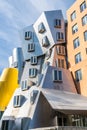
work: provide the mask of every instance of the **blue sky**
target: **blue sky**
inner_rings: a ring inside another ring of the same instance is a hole
[[[62,9],[63,11],[64,16],[66,19],[66,10],[73,4],[75,0],[0,0],[0,73],[2,72],[3,68],[8,67],[8,58],[12,53],[13,48],[16,47],[21,46],[21,40],[19,35],[19,31],[26,26],[27,26],[35,22],[35,21],[43,11],[48,10]]]

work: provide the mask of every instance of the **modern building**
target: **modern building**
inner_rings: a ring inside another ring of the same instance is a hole
[[[9,59],[10,63],[10,67],[16,67],[12,65],[15,62],[19,63],[22,58],[21,63],[24,62],[24,64],[22,67],[22,72],[19,76],[20,82],[20,87],[16,89],[2,117],[0,124],[0,130],[87,130],[87,97],[81,95],[85,95],[85,93],[79,93],[78,88],[75,81],[74,72],[73,66],[77,66],[75,71],[76,77],[79,77],[79,74],[81,74],[81,69],[82,65],[81,64],[82,60],[76,64],[80,57],[80,53],[84,52],[83,47],[78,48],[79,56],[76,52],[73,47],[73,41],[75,37],[75,34],[72,35],[72,31],[75,33],[77,29],[77,21],[75,24],[75,31],[72,27],[74,21],[71,22],[71,16],[74,17],[73,10],[69,12],[68,9],[68,29],[66,26],[66,22],[63,17],[61,10],[56,10],[52,11],[44,11],[34,24],[29,26],[25,28],[21,31],[22,47],[23,56],[19,58],[13,58],[17,51],[14,51],[13,55]],[[76,59],[76,62],[74,62],[74,54]],[[79,4],[80,0],[75,1]],[[17,53],[17,57],[19,57],[19,53]],[[79,64],[81,68],[77,68]],[[19,73],[21,67],[19,65]],[[68,63],[67,60],[67,54],[68,56]],[[78,84],[80,81],[78,78]],[[78,45],[76,43],[75,47]],[[80,48],[81,50],[83,52],[80,52]],[[82,29],[81,33],[84,30]],[[77,36],[80,37],[80,35]]]
[[[83,95],[86,96],[87,96],[87,75],[86,77],[87,69],[87,0],[76,0],[74,4],[68,9],[67,14],[68,21],[67,38],[67,45],[68,61],[68,65],[69,69],[72,73],[76,86],[78,93]]]

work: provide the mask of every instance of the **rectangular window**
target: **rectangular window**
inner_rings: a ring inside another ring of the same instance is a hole
[[[55,62],[55,66],[58,67],[64,68],[64,59],[56,59]]]
[[[80,46],[79,38],[77,38],[73,41],[74,47],[74,49],[78,47],[79,46]]]
[[[29,43],[28,46],[28,52],[32,52],[35,51],[35,44],[31,43]]]
[[[79,53],[75,55],[75,63],[79,63],[81,60],[81,53]]]
[[[63,46],[57,46],[56,48],[57,54],[65,55],[65,47]]]
[[[8,129],[9,125],[9,120],[3,120],[2,123],[1,130],[9,130],[9,127]]]
[[[80,6],[80,11],[83,12],[86,8],[86,1],[84,1]]]
[[[30,40],[32,37],[32,32],[30,31],[26,32],[25,33],[25,40]]]
[[[29,89],[28,88],[27,80],[21,82],[21,87],[22,91]]]
[[[82,19],[82,24],[83,26],[87,24],[87,15],[85,15]]]
[[[76,11],[74,11],[71,15],[71,20],[72,22],[75,18],[76,20]]]
[[[87,41],[87,31],[85,31],[84,34],[84,40]]]
[[[20,107],[21,105],[21,95],[16,95],[18,96],[14,96],[14,104],[13,102],[14,107]]]
[[[30,101],[31,105],[33,105],[37,96],[38,92],[37,90],[33,90],[30,94]]]
[[[53,70],[53,79],[54,83],[56,81],[62,81],[62,71],[58,70]]]
[[[31,59],[31,63],[32,65],[36,65],[37,63],[37,57],[36,56],[32,56]]]
[[[45,28],[43,23],[40,23],[38,27],[38,32],[40,33],[44,33],[45,32]]]
[[[64,68],[64,59],[61,59],[61,67]]]
[[[72,34],[75,34],[78,30],[78,25],[76,23],[72,28]]]
[[[29,71],[29,77],[32,78],[36,77],[37,73],[37,69],[35,68],[30,68]]]
[[[87,53],[87,47],[86,49],[86,55]]]
[[[46,35],[44,38],[43,36],[42,42],[42,46],[45,47],[49,46],[49,41]]]
[[[64,40],[64,34],[61,32],[57,32],[56,35],[56,40],[59,41]]]
[[[82,80],[82,72],[80,68],[79,70],[75,71],[75,75],[76,81],[78,81]]]
[[[59,19],[55,19],[54,22],[54,27],[57,28],[61,28],[61,20]]]

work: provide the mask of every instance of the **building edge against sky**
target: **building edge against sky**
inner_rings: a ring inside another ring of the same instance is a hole
[[[13,55],[9,57],[9,66],[12,68],[18,68],[19,72],[19,76],[18,81],[20,83],[20,87],[16,89],[11,99],[9,104],[2,117],[0,124],[0,130],[28,130],[37,128],[38,130],[42,128],[45,130],[45,127],[54,127],[50,129],[56,130],[60,130],[62,127],[68,130],[72,129],[77,130],[81,127],[81,130],[84,130],[84,127],[87,127],[87,122],[86,124],[87,116],[87,97],[83,96],[87,96],[86,87],[86,76],[85,78],[86,72],[86,46],[87,48],[86,42],[87,38],[86,31],[87,15],[86,17],[87,5],[87,1],[77,0],[67,12],[68,20],[68,26],[66,26],[66,22],[63,17],[61,10],[49,11],[44,11],[34,24],[25,28],[21,32],[22,48],[15,48],[13,51]],[[68,57],[68,63],[67,60],[67,55]]]

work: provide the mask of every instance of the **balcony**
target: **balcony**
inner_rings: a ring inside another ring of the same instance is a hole
[[[56,126],[54,127],[46,127],[42,128],[30,129],[33,130],[87,130],[87,127],[82,127],[70,126]]]

